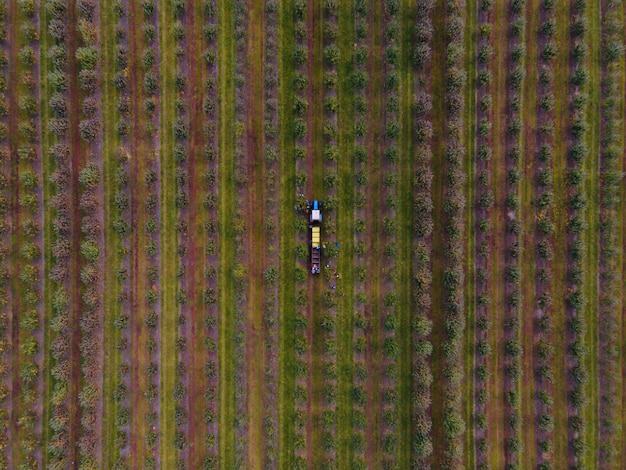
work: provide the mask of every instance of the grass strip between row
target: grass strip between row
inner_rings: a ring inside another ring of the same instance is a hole
[[[345,0],[339,3],[338,16],[339,33],[338,44],[341,60],[338,67],[338,99],[339,103],[338,120],[339,138],[338,136],[339,157],[337,164],[339,186],[338,190],[337,237],[341,247],[338,262],[338,271],[341,275],[342,296],[337,309],[337,339],[338,343],[337,366],[339,372],[338,383],[337,423],[338,456],[337,463],[339,468],[350,468],[354,457],[354,450],[352,444],[352,424],[353,407],[352,403],[353,373],[353,334],[354,312],[354,134],[354,87],[351,79],[354,66],[353,56],[354,46],[354,36],[353,5],[351,0]]]
[[[161,284],[170,288],[161,290],[161,343],[160,372],[161,376],[160,403],[160,455],[162,468],[175,468],[178,452],[174,446],[176,426],[174,421],[176,404],[173,393],[176,377],[174,373],[177,357],[175,342],[177,330],[176,315],[178,308],[176,301],[177,284],[176,273],[178,262],[176,250],[178,242],[176,227],[177,211],[175,205],[176,183],[176,162],[174,156],[174,134],[173,125],[176,115],[174,107],[175,99],[175,67],[162,67],[160,74],[161,79],[160,90],[161,104],[160,127],[161,189]],[[159,35],[160,57],[162,64],[174,64],[175,60],[174,50],[176,45],[173,33],[173,0],[159,0]]]
[[[567,149],[566,144],[568,130],[568,87],[563,85],[569,82],[569,36],[568,32],[569,18],[569,2],[557,2],[556,13],[557,32],[556,37],[559,44],[559,52],[554,62],[555,106],[555,121],[554,156],[553,165],[555,201],[554,206],[554,222],[555,226],[553,272],[553,316],[554,328],[553,332],[554,358],[554,428],[563,432],[554,432],[554,463],[567,462],[567,412],[566,353],[565,282],[567,251],[566,247],[567,241],[565,233],[567,219],[566,182]]]
[[[113,398],[113,392],[117,383],[117,373],[120,360],[120,353],[116,346],[119,340],[120,332],[114,325],[114,320],[119,316],[121,308],[116,298],[121,289],[121,284],[116,275],[120,263],[118,250],[120,239],[113,227],[113,216],[116,212],[113,195],[115,191],[117,167],[114,154],[120,139],[115,129],[118,114],[115,105],[118,99],[118,94],[113,84],[113,77],[116,70],[115,63],[115,52],[116,42],[112,40],[102,41],[102,95],[103,143],[102,154],[103,158],[104,212],[104,237],[105,241],[103,309],[103,346],[104,350],[103,365],[103,387],[102,397],[103,403],[102,426],[102,468],[112,468],[119,454],[119,448],[115,444],[117,429],[115,422],[119,405]],[[114,38],[117,24],[117,17],[114,11],[112,0],[103,0],[100,11],[102,37]]]
[[[587,37],[589,53],[589,106],[587,112],[588,125],[587,144],[590,151],[585,169],[587,176],[586,194],[588,201],[586,214],[587,218],[587,249],[585,265],[586,277],[584,282],[586,302],[585,316],[586,332],[583,341],[588,351],[586,368],[589,376],[586,394],[588,398],[585,407],[586,449],[585,459],[587,468],[595,468],[599,449],[598,410],[598,357],[596,353],[598,349],[598,285],[599,241],[599,174],[600,129],[600,11],[598,2],[588,2],[586,12],[588,23]]]
[[[235,331],[235,304],[234,300],[235,286],[231,271],[235,261],[234,234],[232,220],[236,207],[234,172],[236,164],[235,145],[235,45],[233,33],[235,16],[232,1],[220,0],[218,8],[218,53],[220,66],[218,73],[219,105],[219,162],[218,166],[219,192],[219,234],[220,238],[218,294],[219,308],[219,339],[218,343],[219,371],[219,462],[221,467],[234,468],[237,458],[235,454],[236,444],[235,423],[236,411],[233,362],[235,355],[234,339]]]
[[[534,312],[535,300],[535,262],[536,242],[534,234],[535,202],[534,184],[535,186],[536,131],[537,117],[536,113],[537,87],[537,32],[538,15],[534,14],[538,7],[538,0],[529,0],[527,4],[526,45],[526,56],[525,60],[526,76],[523,88],[523,103],[521,119],[525,124],[525,132],[522,132],[522,141],[523,157],[521,161],[521,221],[526,229],[523,233],[521,243],[523,256],[522,273],[521,343],[523,351],[522,380],[520,385],[521,391],[521,410],[523,431],[520,437],[523,451],[519,463],[526,468],[536,468],[535,408],[534,403],[535,399],[534,360],[535,356],[534,345],[534,316],[528,313]]]
[[[413,136],[413,109],[414,97],[412,52],[415,16],[415,8],[411,0],[403,0],[400,11],[402,20],[401,25],[400,61],[398,68],[400,75],[399,92],[400,106],[399,110],[400,130],[398,141],[400,159],[398,165],[399,176],[398,183],[397,233],[396,238],[398,253],[396,260],[398,300],[397,316],[398,324],[397,334],[399,347],[398,406],[399,413],[397,465],[401,468],[411,468],[412,444],[412,396],[413,332],[411,322],[413,313],[412,280],[413,255],[412,251],[413,231],[413,163],[414,159]]]
[[[442,279],[445,266],[445,249],[443,224],[444,218],[443,204],[444,198],[445,168],[445,134],[444,130],[446,114],[445,103],[445,38],[443,33],[445,25],[445,0],[438,0],[433,11],[433,29],[438,34],[434,34],[433,45],[432,76],[433,116],[433,211],[432,280]],[[432,468],[442,468],[444,464],[445,443],[443,423],[444,412],[444,391],[441,371],[444,367],[444,358],[442,345],[444,340],[444,319],[442,314],[437,314],[432,316],[433,326],[431,341],[433,345],[433,351],[431,367],[434,379],[431,392],[432,400],[432,433],[433,453],[431,462]],[[443,284],[439,282],[432,282],[432,303],[434,311],[441,310],[444,300]]]
[[[295,180],[295,165],[293,159],[295,144],[291,111],[293,104],[293,86],[295,74],[293,55],[295,40],[293,24],[293,0],[280,1],[278,36],[279,52],[278,91],[280,164],[279,219],[279,268],[280,274],[279,297],[279,368],[278,415],[279,429],[278,450],[278,468],[291,468],[294,458],[294,396],[295,378],[293,374],[295,362],[294,341],[295,335],[293,319],[295,312],[295,229],[292,218],[293,208],[293,188]]]
[[[248,412],[248,451],[247,462],[249,468],[261,468],[264,462],[263,419],[265,406],[274,406],[274,403],[265,403],[265,387],[264,382],[266,363],[263,311],[265,303],[265,288],[263,280],[263,270],[266,263],[267,244],[263,221],[266,216],[264,191],[265,177],[263,161],[264,83],[259,77],[263,76],[265,59],[264,45],[265,41],[264,0],[252,0],[248,10],[247,48],[248,72],[248,92],[252,92],[252,96],[247,96],[248,110],[246,132],[254,134],[248,140],[247,159],[253,159],[252,172],[248,177],[250,182],[248,202],[249,232],[249,251],[248,255],[250,262],[249,272],[254,274],[250,277],[246,335],[247,352],[253,352],[247,358]]]

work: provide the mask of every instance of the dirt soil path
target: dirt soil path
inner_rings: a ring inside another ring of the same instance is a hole
[[[79,33],[76,26],[78,20],[76,8],[76,0],[71,0],[68,7],[69,15],[69,24],[73,26],[68,33],[68,71],[70,83],[69,90],[70,99],[69,114],[69,133],[71,153],[71,168],[72,232],[71,275],[70,273],[71,296],[70,343],[70,383],[68,397],[70,414],[68,442],[75,444],[69,447],[68,460],[72,468],[79,468],[78,449],[77,444],[79,440],[80,430],[80,409],[77,405],[81,384],[80,322],[81,314],[80,270],[82,265],[80,254],[81,228],[80,191],[79,174],[85,163],[86,154],[81,143],[78,126],[80,113],[80,101],[78,81],[78,66],[76,56],[79,38]]]
[[[246,142],[247,175],[249,182],[247,186],[247,198],[244,202],[249,233],[248,240],[249,280],[248,316],[246,326],[246,349],[248,415],[248,452],[247,461],[250,468],[262,468],[264,460],[263,419],[266,402],[266,389],[264,385],[265,363],[265,332],[263,326],[263,311],[265,304],[265,292],[263,278],[263,272],[267,256],[267,241],[266,232],[263,228],[266,215],[264,186],[265,176],[262,162],[264,143],[263,125],[264,121],[264,96],[263,65],[265,61],[264,8],[261,1],[249,0],[248,10],[246,86],[244,90],[247,111]]]
[[[201,396],[204,386],[202,370],[204,365],[203,348],[203,340],[200,336],[204,331],[200,314],[203,310],[202,293],[204,257],[204,244],[199,235],[198,225],[202,225],[202,201],[198,186],[204,173],[198,162],[198,156],[202,153],[203,141],[202,131],[204,122],[202,110],[203,96],[202,79],[198,80],[198,75],[202,74],[203,64],[198,58],[202,52],[199,42],[198,22],[196,13],[192,8],[186,10],[188,67],[187,74],[189,81],[187,106],[190,119],[190,131],[188,161],[189,201],[190,207],[188,249],[186,263],[187,289],[191,305],[188,311],[189,315],[186,326],[191,354],[186,354],[189,372],[188,419],[187,439],[188,443],[188,465],[192,468],[201,468],[204,451],[203,438],[205,434],[202,422],[204,405]],[[192,210],[198,211],[196,216],[200,220],[193,220]]]

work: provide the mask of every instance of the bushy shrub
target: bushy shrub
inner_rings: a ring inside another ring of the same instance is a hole
[[[541,58],[545,61],[549,61],[553,60],[556,56],[558,52],[558,46],[556,42],[551,40],[545,44],[541,53]]]
[[[47,77],[50,85],[53,90],[61,92],[66,91],[68,87],[69,83],[69,79],[68,75],[63,72],[59,71],[49,72]]]
[[[330,44],[324,48],[324,58],[326,62],[330,65],[336,65],[338,62],[340,53],[337,44]]]
[[[294,49],[294,60],[297,66],[298,65],[303,65],[307,62],[308,58],[308,49],[305,45],[297,44]]]
[[[67,29],[66,25],[64,21],[60,19],[52,19],[48,24],[48,31],[51,37],[58,42],[63,42],[67,35]]]
[[[98,260],[100,253],[100,249],[95,241],[87,240],[82,243],[80,248],[81,254],[87,261],[91,262],[95,262]]]
[[[19,49],[18,54],[18,59],[24,66],[29,67],[33,65],[36,59],[35,52],[32,47],[27,45]]]
[[[99,119],[95,118],[88,119],[82,120],[79,123],[79,132],[82,139],[89,142],[93,141],[97,136],[100,130],[100,123]]]

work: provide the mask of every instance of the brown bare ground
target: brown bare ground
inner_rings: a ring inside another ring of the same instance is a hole
[[[266,258],[266,233],[263,229],[263,224],[266,214],[264,202],[264,182],[265,177],[262,163],[264,142],[263,134],[264,98],[263,64],[265,59],[264,12],[263,1],[248,0],[248,9],[246,86],[244,92],[247,111],[247,124],[246,128],[247,150],[245,154],[249,181],[245,203],[246,219],[249,227],[248,250],[250,287],[248,302],[249,306],[246,327],[246,350],[248,415],[248,465],[252,468],[262,468],[264,459],[263,414],[266,404],[266,391],[264,385],[265,357],[265,334],[262,321],[265,302],[263,279],[263,269]]]
[[[382,402],[377,381],[383,372],[379,358],[381,330],[383,331],[383,319],[380,292],[380,277],[381,272],[379,248],[382,228],[378,214],[383,184],[383,174],[378,164],[382,156],[380,123],[384,120],[383,106],[384,93],[380,93],[380,74],[376,73],[383,66],[380,55],[381,33],[381,20],[384,16],[383,4],[381,2],[369,9],[369,28],[367,41],[372,54],[367,64],[368,74],[371,78],[367,92],[367,98],[370,108],[377,110],[378,114],[370,113],[368,119],[367,149],[369,154],[367,168],[376,170],[370,173],[370,178],[377,180],[368,190],[366,213],[373,216],[366,218],[369,225],[367,231],[370,235],[369,240],[368,256],[365,263],[367,272],[365,291],[371,294],[370,301],[366,305],[364,313],[368,326],[364,332],[369,341],[366,353],[366,361],[368,368],[368,378],[366,382],[368,400],[366,407],[367,424],[366,429],[366,460],[369,468],[375,468],[381,465],[381,442]],[[371,327],[376,323],[376,328]]]
[[[82,265],[79,248],[81,235],[81,216],[79,204],[80,194],[79,172],[85,163],[86,153],[81,143],[78,127],[80,112],[80,106],[77,61],[75,57],[78,44],[79,33],[77,29],[77,21],[76,0],[71,0],[68,7],[70,30],[68,36],[68,64],[70,105],[68,110],[69,118],[69,143],[71,150],[71,175],[72,241],[70,283],[71,289],[70,326],[70,382],[68,396],[68,406],[70,414],[68,443],[70,443],[68,458],[71,468],[79,468],[77,447],[80,431],[80,411],[78,403],[81,382],[80,335],[81,299],[79,271]]]

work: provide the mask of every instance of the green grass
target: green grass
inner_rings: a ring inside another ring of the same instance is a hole
[[[279,428],[278,451],[278,468],[291,468],[294,458],[294,425],[293,421],[294,405],[293,392],[296,381],[293,373],[295,361],[294,340],[295,334],[293,320],[295,312],[295,281],[294,277],[295,259],[295,228],[293,222],[293,188],[295,177],[293,120],[290,112],[279,112],[280,171],[279,200],[279,258],[280,272],[279,295],[279,335],[278,414]],[[279,110],[291,110],[293,106],[293,95],[292,86],[295,74],[293,62],[294,26],[291,20],[293,13],[293,0],[286,0],[280,3],[278,20],[279,78]]]
[[[218,343],[219,369],[219,465],[226,468],[234,468],[236,457],[235,453],[236,445],[235,424],[236,410],[233,360],[235,351],[233,338],[235,334],[234,281],[230,271],[235,261],[234,233],[231,221],[235,213],[236,205],[234,175],[236,160],[234,152],[235,146],[235,88],[234,84],[235,66],[235,57],[234,38],[230,32],[234,27],[234,11],[232,2],[220,0],[218,8],[218,50],[220,61],[218,76],[219,100],[219,162],[218,166],[219,184],[219,232],[220,240],[218,289],[219,293],[219,339]]]
[[[161,165],[161,284],[170,288],[161,290],[161,314],[160,375],[160,463],[162,468],[175,468],[178,453],[174,445],[174,435],[176,428],[174,421],[176,402],[173,396],[175,377],[174,373],[177,357],[175,342],[177,328],[176,319],[178,308],[175,298],[178,284],[176,277],[178,260],[176,252],[177,243],[177,233],[176,229],[177,211],[175,206],[176,182],[176,164],[173,154],[174,139],[173,124],[175,116],[174,103],[175,94],[174,77],[175,67],[163,67],[161,71],[160,97],[161,105],[160,131],[161,145],[160,161]],[[162,64],[173,64],[175,60],[174,54],[175,42],[173,38],[173,25],[170,20],[173,16],[173,0],[160,0],[159,6],[160,58]]]
[[[415,11],[410,0],[403,0],[400,12],[401,22],[400,62],[398,68],[400,75],[399,95],[400,105],[399,116],[401,127],[398,143],[400,158],[398,165],[398,206],[396,211],[397,225],[396,239],[398,254],[395,261],[398,278],[396,289],[398,293],[398,306],[396,310],[398,318],[398,327],[396,331],[400,352],[398,368],[399,374],[397,381],[399,401],[398,405],[399,415],[397,463],[401,468],[410,468],[412,452],[412,395],[413,331],[411,325],[413,311],[412,288],[412,268],[413,256],[412,252],[413,230],[413,163],[414,159],[413,138],[413,108],[414,100],[412,52],[415,16]]]
[[[249,175],[251,183],[248,187],[248,197],[250,224],[250,237],[256,241],[256,252],[249,251],[250,264],[256,264],[255,277],[250,279],[250,294],[248,303],[247,334],[248,350],[252,350],[256,360],[247,357],[248,389],[248,468],[261,468],[264,462],[263,421],[265,406],[272,406],[272,403],[265,403],[265,340],[263,319],[265,302],[265,287],[262,273],[264,266],[273,260],[266,258],[266,241],[263,220],[266,216],[264,191],[265,177],[263,161],[264,81],[256,78],[263,76],[265,55],[263,46],[265,26],[263,8],[264,2],[257,0],[248,11],[248,81],[253,84],[253,102],[248,109],[247,130],[257,136],[254,148],[248,148],[248,158],[254,158],[254,175]]]
[[[337,314],[337,340],[338,344],[337,365],[339,373],[338,381],[337,428],[337,462],[339,468],[350,468],[354,457],[354,450],[352,444],[353,425],[352,421],[353,409],[352,395],[353,381],[352,371],[353,367],[354,279],[354,136],[354,89],[350,78],[353,72],[354,27],[352,6],[352,1],[341,1],[338,11],[338,23],[340,34],[338,39],[341,61],[338,67],[338,99],[339,103],[338,120],[339,135],[338,144],[340,157],[337,162],[339,185],[337,195],[340,202],[337,213],[337,238],[341,247],[338,262],[338,271],[342,275],[337,287],[344,295],[338,303]]]
[[[554,463],[566,462],[568,443],[566,404],[567,400],[566,367],[566,333],[565,300],[566,295],[564,274],[566,270],[566,249],[565,226],[567,218],[565,170],[566,172],[566,148],[565,141],[569,116],[568,109],[568,87],[563,85],[569,82],[569,38],[567,28],[569,21],[569,3],[557,3],[556,15],[557,33],[556,38],[559,44],[559,53],[553,64],[556,103],[555,110],[554,160],[553,164],[555,201],[553,218],[555,225],[553,270],[553,319],[554,327],[552,339],[555,350],[554,361],[554,419],[555,429],[564,431],[554,433]]]
[[[474,157],[476,149],[476,61],[477,23],[476,0],[469,0],[466,5],[467,9],[465,32],[465,48],[467,77],[466,81],[464,118],[466,146],[466,154],[465,171],[467,176],[466,189],[466,223],[465,271],[466,275],[465,300],[466,324],[464,349],[465,367],[465,378],[464,417],[466,425],[465,442],[465,468],[474,468],[476,460],[474,439],[474,413],[475,409],[474,398],[474,375],[475,361],[474,357],[475,341],[475,230],[474,204],[475,196],[475,172]]]
[[[441,281],[445,265],[445,235],[443,227],[444,215],[443,209],[445,172],[444,156],[445,150],[445,89],[444,85],[445,69],[445,41],[444,36],[445,0],[437,0],[433,12],[433,28],[438,34],[434,34],[433,45],[432,77],[433,121],[434,134],[433,139],[433,213],[432,280],[432,296],[433,312],[441,312],[444,304],[444,295]],[[431,435],[433,447],[433,452],[431,464],[432,468],[442,468],[444,464],[444,456],[446,445],[443,426],[444,407],[443,386],[442,375],[438,372],[443,370],[444,362],[442,345],[444,340],[444,319],[442,314],[434,314],[432,318],[433,326],[431,341],[433,345],[432,368],[434,375],[433,385],[431,390],[432,404],[432,430]]]
[[[506,101],[506,40],[508,29],[508,17],[505,2],[495,2],[492,38],[494,46],[493,79],[492,91],[493,97],[493,145],[492,176],[491,183],[496,202],[492,211],[492,221],[491,236],[495,241],[491,243],[490,257],[492,261],[490,284],[492,299],[490,306],[490,311],[492,326],[490,330],[492,352],[490,364],[491,374],[488,384],[489,389],[488,420],[488,430],[491,449],[487,460],[497,469],[505,466],[504,443],[504,424],[505,416],[503,339],[504,325],[504,280],[505,248],[503,244],[505,237],[505,224],[503,218],[504,201],[506,189],[505,182],[506,157],[504,148]]]
[[[520,172],[522,176],[521,187],[521,212],[522,224],[526,226],[521,243],[524,263],[522,263],[523,274],[522,287],[523,300],[522,307],[522,334],[521,343],[524,351],[522,368],[523,376],[520,393],[522,407],[521,411],[523,431],[520,437],[524,451],[519,464],[526,468],[535,468],[536,462],[535,414],[534,405],[535,392],[534,373],[534,316],[527,313],[534,311],[535,299],[535,256],[534,221],[535,217],[534,200],[536,139],[537,59],[537,43],[536,39],[538,16],[531,13],[537,11],[539,0],[530,0],[527,5],[528,19],[525,32],[526,42],[526,76],[523,91],[524,95],[521,119],[525,123],[526,133],[522,133],[522,145],[524,158],[522,158]]]
[[[120,354],[116,347],[120,334],[118,329],[114,327],[113,322],[120,312],[120,305],[117,301],[117,295],[120,290],[120,282],[115,274],[119,266],[119,255],[117,249],[121,240],[112,227],[113,214],[117,211],[112,197],[116,187],[115,177],[117,168],[114,153],[119,141],[115,127],[117,120],[116,100],[118,95],[112,82],[115,69],[115,40],[102,41],[102,68],[103,78],[101,83],[103,100],[102,117],[103,121],[103,178],[105,199],[103,203],[104,211],[105,259],[103,304],[108,307],[104,308],[103,333],[103,346],[105,351],[103,365],[102,459],[102,468],[112,468],[119,454],[119,449],[115,444],[116,428],[115,419],[118,408],[117,402],[113,398],[113,391],[117,383],[117,372],[120,360]],[[112,8],[112,0],[104,0],[100,14],[102,37],[113,38],[118,19]]]
[[[366,193],[371,202],[371,212],[366,219],[369,223],[367,231],[370,235],[369,256],[365,257],[368,275],[366,279],[366,291],[370,298],[370,323],[371,331],[369,335],[370,360],[368,381],[371,393],[366,405],[368,418],[366,437],[371,444],[367,449],[367,457],[369,468],[379,468],[382,464],[382,437],[381,395],[378,383],[378,375],[381,371],[382,353],[381,341],[382,333],[382,317],[380,291],[380,276],[381,271],[380,260],[382,253],[380,249],[382,228],[379,200],[382,189],[382,171],[380,163],[383,157],[382,146],[383,138],[379,123],[384,119],[383,104],[385,94],[380,92],[384,77],[384,70],[382,66],[382,4],[370,8],[369,26],[370,60],[370,70],[374,72],[370,76],[370,82],[368,90],[368,150],[369,154],[368,167],[370,181]]]
[[[587,6],[587,17],[589,24],[587,36],[589,51],[589,106],[587,110],[589,129],[587,136],[587,145],[590,150],[585,169],[587,173],[586,195],[588,199],[587,222],[587,250],[585,262],[585,270],[587,274],[584,285],[587,302],[585,313],[587,330],[584,340],[588,352],[586,360],[590,379],[585,393],[588,398],[584,415],[587,451],[584,458],[587,468],[596,467],[599,446],[598,437],[598,325],[598,271],[599,249],[598,245],[599,223],[599,178],[598,173],[600,142],[600,63],[598,59],[600,47],[600,20],[599,3],[589,2]]]

